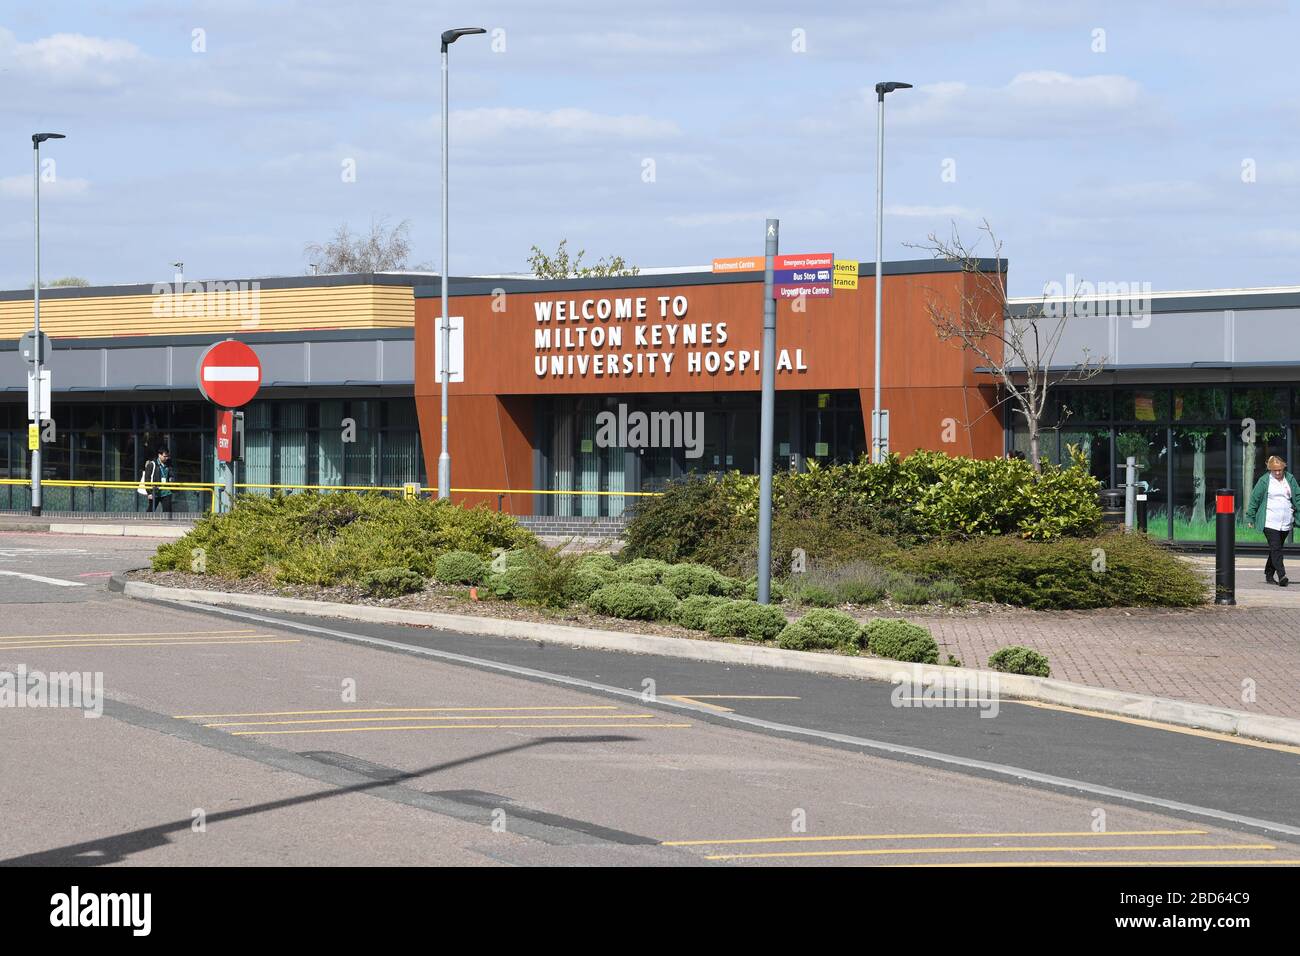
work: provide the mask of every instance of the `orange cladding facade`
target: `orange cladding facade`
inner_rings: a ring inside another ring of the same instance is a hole
[[[449,313],[463,328],[463,379],[449,385],[449,436],[453,489],[490,489],[453,494],[458,501],[498,503],[496,491],[534,488],[535,400],[543,396],[638,396],[752,392],[758,402],[763,314],[763,274],[731,275],[687,274],[594,280],[505,280],[461,285],[450,298]],[[1003,431],[993,379],[976,371],[976,356],[937,339],[927,308],[931,302],[952,310],[978,290],[976,277],[936,262],[889,263],[883,281],[882,405],[890,412],[890,451],[905,454],[922,448],[987,458],[1003,454]],[[836,289],[830,297],[777,301],[777,391],[857,391],[867,435],[873,398],[874,265],[863,263],[857,289]],[[420,287],[415,301],[415,393],[428,475],[436,476],[440,439],[440,392],[435,343],[441,304],[437,287]],[[530,495],[507,495],[502,507],[520,514],[531,510]]]

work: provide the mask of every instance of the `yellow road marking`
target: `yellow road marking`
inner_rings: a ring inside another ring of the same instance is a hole
[[[952,833],[867,834],[835,836],[798,836],[767,838],[751,838],[711,840],[665,841],[660,845],[671,846],[764,844],[771,843],[850,841],[998,838],[1094,837],[1150,835],[1206,835],[1208,831],[1197,829],[1155,830],[1087,831],[998,832]]]
[[[729,713],[734,709],[720,705],[705,703],[709,700],[798,700],[802,698],[791,696],[764,695],[663,695],[668,699],[695,704],[718,711]]]
[[[607,730],[613,728],[656,729],[670,729],[689,728],[691,724],[651,724],[641,723],[627,724],[597,723],[585,724],[579,723],[557,724],[511,724],[492,723],[477,725],[467,724],[451,725],[364,727],[345,727],[276,731],[241,731],[231,732],[231,736],[256,735],[272,735],[394,731],[434,730],[499,729],[570,729],[597,728]]]
[[[170,632],[139,632],[107,633],[97,632],[54,634],[13,635],[0,636],[0,642],[51,639],[92,638],[132,638],[171,637],[178,636],[174,630]],[[257,629],[196,631],[187,633],[196,636],[226,636],[249,635],[257,633]]]
[[[1231,743],[1296,754],[1300,754],[1300,746],[1268,742],[1215,731],[1181,726],[1140,718],[1136,718],[1038,701],[1007,699],[1002,702],[1083,715],[1095,718],[1108,720]]]
[[[1300,865],[1300,859],[1261,859],[1207,860],[1203,859],[1180,861],[1158,860],[1128,861],[1093,860],[1081,861],[992,861],[974,862],[886,864],[889,868],[975,868],[1047,867],[1152,867],[1209,866],[1285,866]]]
[[[39,649],[89,647],[130,647],[173,646],[182,644],[188,646],[199,644],[266,644],[299,643],[300,639],[284,639],[262,640],[255,639],[240,641],[211,641],[207,640],[134,643],[115,642],[111,643],[75,643],[44,645],[12,645],[0,648],[0,650],[27,649]]]
[[[302,720],[230,722],[212,723],[204,724],[205,727],[226,727],[292,725],[336,723],[365,723],[385,721],[437,720],[442,721],[458,721],[494,719],[490,713],[478,715],[455,715],[435,716],[421,715],[402,717],[317,718]],[[652,714],[610,714],[608,715],[590,715],[584,719],[616,720],[655,719],[660,715]],[[542,715],[501,715],[499,719],[524,720],[544,720],[560,718],[564,715],[550,714]]]
[[[937,847],[812,851],[794,851],[751,854],[730,854],[705,856],[709,860],[782,858],[802,858],[818,856],[869,856],[960,853],[1070,852],[1162,851],[1275,850],[1275,846],[1268,844],[1219,844],[1185,845],[1171,844],[1165,845],[1092,846],[1024,846],[1002,847]]]
[[[365,708],[239,713],[174,715],[176,719],[203,719],[239,717],[305,716],[327,714],[378,713],[401,712],[493,712],[516,711],[572,711],[617,710],[616,705],[584,705],[580,706],[468,707],[417,707]]]

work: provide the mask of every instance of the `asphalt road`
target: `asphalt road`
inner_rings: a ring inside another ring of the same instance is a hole
[[[143,563],[153,544],[122,539],[0,534],[0,572],[0,591],[0,670],[79,671],[103,674],[103,717],[87,718],[74,708],[0,708],[0,744],[14,773],[0,792],[0,861],[9,863],[160,864],[607,864],[1092,865],[1102,863],[1300,863],[1300,752],[1002,701],[992,719],[971,708],[892,707],[889,685],[429,631],[148,604],[105,591],[103,573]]]

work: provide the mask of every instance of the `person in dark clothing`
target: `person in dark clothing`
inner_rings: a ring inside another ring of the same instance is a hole
[[[1265,566],[1266,581],[1284,587],[1290,584],[1284,566],[1284,544],[1287,536],[1293,529],[1300,514],[1300,484],[1286,468],[1286,464],[1280,457],[1271,456],[1266,463],[1268,472],[1259,479],[1249,497],[1245,514],[1249,528],[1261,528],[1267,540],[1270,554]]]
[[[148,512],[161,511],[171,514],[173,510],[172,492],[164,486],[174,479],[174,474],[171,466],[169,449],[165,446],[158,449],[157,457],[146,463],[141,480],[148,492]]]

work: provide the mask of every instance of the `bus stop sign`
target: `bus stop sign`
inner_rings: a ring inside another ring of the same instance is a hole
[[[229,339],[210,346],[200,357],[196,375],[199,389],[204,398],[222,408],[240,408],[254,398],[260,386],[262,371],[260,361],[252,348],[238,340]]]

